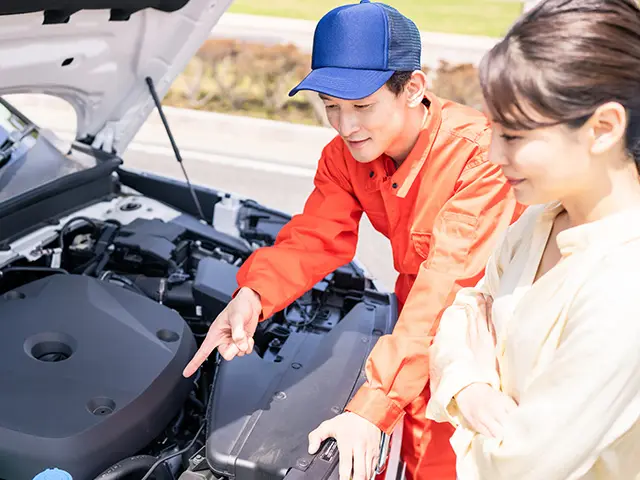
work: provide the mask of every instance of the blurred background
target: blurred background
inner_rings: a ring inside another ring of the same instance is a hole
[[[336,134],[327,124],[323,106],[316,94],[304,93],[290,99],[286,93],[310,70],[310,55],[315,24],[330,9],[344,3],[338,0],[235,0],[174,84],[163,101],[168,119],[193,182],[238,194],[291,214],[300,213],[313,186],[313,175],[322,148]],[[428,74],[430,88],[436,95],[481,109],[481,97],[477,76],[477,66],[482,57],[498,40],[521,14],[539,1],[501,0],[386,0],[389,4],[414,20],[422,34],[424,71]],[[182,179],[182,172],[177,164],[158,115],[154,111],[123,156],[126,166]],[[6,97],[39,125],[49,128],[63,138],[71,140],[76,132],[63,129],[75,124],[73,109],[63,101],[52,97],[12,95]],[[367,219],[363,218],[357,257],[382,286],[391,289],[396,278],[389,242],[374,230]]]
[[[308,92],[290,99],[287,91],[309,72],[313,32],[316,21],[329,10],[344,3],[337,0],[318,0],[301,2],[297,0],[272,0],[265,2],[250,0],[235,0],[212,34],[189,65],[165,100],[166,105],[273,119],[312,125],[326,125],[322,104],[315,94]],[[432,89],[436,94],[477,108],[482,106],[475,67],[484,54],[522,13],[536,2],[516,0],[389,0],[390,4],[412,19],[421,31],[423,40],[423,70],[428,73]]]

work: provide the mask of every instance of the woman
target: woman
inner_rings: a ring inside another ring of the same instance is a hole
[[[494,131],[489,159],[502,167],[519,201],[530,206],[521,219],[512,226],[488,263],[483,281],[476,288],[460,290],[453,305],[444,312],[431,352],[431,397],[427,417],[452,424],[457,428],[451,441],[457,456],[457,473],[460,480],[635,479],[640,472],[640,212],[640,12],[635,0],[546,0],[521,18],[483,60],[480,71],[482,88]]]

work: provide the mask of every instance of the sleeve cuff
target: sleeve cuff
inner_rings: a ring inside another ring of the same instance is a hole
[[[270,317],[265,315],[265,310],[263,298],[264,298],[260,291],[254,287],[250,285],[241,285],[237,287],[237,289],[233,292],[232,296],[232,299],[236,297],[241,288],[245,287],[250,289],[257,293],[260,298],[261,302],[261,311],[259,316],[259,320],[260,322]]]
[[[455,401],[455,395],[463,389],[474,383],[485,383],[490,385],[494,388],[499,388],[499,380],[497,372],[483,372],[471,366],[458,366],[457,368],[450,370],[444,374],[436,390],[432,392],[431,398],[427,405],[426,414],[427,418],[441,423],[448,422],[457,428],[461,425],[461,416]]]
[[[379,389],[373,389],[366,384],[361,387],[345,409],[362,417],[374,424],[382,431],[391,435],[396,425],[404,415],[404,411]]]

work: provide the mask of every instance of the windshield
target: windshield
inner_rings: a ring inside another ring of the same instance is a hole
[[[52,133],[42,130],[18,113],[14,113],[4,99],[0,101],[0,203],[30,191],[67,175],[91,168],[97,164],[94,157],[71,150],[65,151],[55,146],[63,143],[56,140]]]

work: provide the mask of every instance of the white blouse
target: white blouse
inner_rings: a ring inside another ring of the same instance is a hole
[[[556,238],[562,257],[559,263],[534,283],[535,276],[555,219],[564,208],[557,204],[530,207],[509,230],[487,266],[484,278],[477,287],[460,290],[453,305],[444,312],[430,354],[432,397],[428,405],[427,417],[439,422],[450,422],[457,428],[451,442],[457,457],[457,471],[459,480],[527,480],[610,479],[631,480],[640,475],[640,279],[640,208],[630,209],[601,220],[562,231]],[[452,397],[474,381],[488,383],[513,398],[519,406],[507,416],[501,438],[490,438],[466,428]],[[497,339],[496,354],[499,371],[478,362],[468,345],[467,332],[478,311],[478,296],[482,292],[494,298],[491,316]]]

